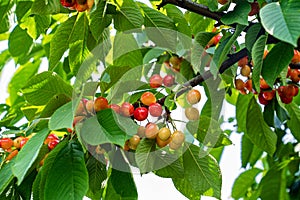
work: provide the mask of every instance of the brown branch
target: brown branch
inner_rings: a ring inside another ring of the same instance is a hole
[[[157,4],[157,9],[159,9],[168,4],[171,4],[188,10],[199,14],[203,16],[208,17],[217,21],[220,22],[220,20],[223,15],[223,13],[219,12],[214,12],[210,11],[208,7],[204,5],[196,3],[190,0],[163,0],[158,6]]]

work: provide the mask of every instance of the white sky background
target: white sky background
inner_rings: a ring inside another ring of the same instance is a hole
[[[188,199],[175,189],[171,179],[161,178],[155,175],[150,173],[142,176],[142,177],[138,174],[134,174],[134,178],[136,183],[139,197],[139,200],[170,200],[168,199],[177,200],[183,200]],[[222,200],[230,199],[231,189],[234,181],[236,177],[240,174],[241,170],[240,153],[241,151],[240,146],[241,138],[240,134],[233,133],[230,138],[234,144],[225,148],[221,161],[220,165],[222,174]],[[5,66],[0,75],[0,103],[4,103],[8,95],[6,90],[10,80],[12,77],[16,69],[14,64],[12,61],[7,65]],[[228,104],[226,104],[226,110],[224,118],[227,119],[235,116],[235,107]],[[7,48],[7,42],[0,42],[0,52]],[[215,199],[208,197],[202,197],[201,200],[210,200]],[[224,129],[229,128],[225,126]],[[139,1],[145,2],[144,0]]]

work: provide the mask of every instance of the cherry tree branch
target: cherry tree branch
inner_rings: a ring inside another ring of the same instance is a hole
[[[190,0],[163,0],[158,6],[157,4],[157,9],[159,9],[168,4],[171,4],[188,10],[199,14],[203,16],[208,17],[217,21],[220,22],[220,20],[223,15],[223,13],[219,12],[214,12],[210,11],[208,7],[204,5],[196,3]]]

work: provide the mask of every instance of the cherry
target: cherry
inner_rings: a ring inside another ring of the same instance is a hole
[[[51,134],[50,133],[46,139],[45,138],[44,144],[46,144],[46,145],[50,142],[54,140],[59,140],[59,137],[56,135],[52,133]]]
[[[270,87],[263,78],[260,78],[260,88],[263,89],[269,89]]]
[[[225,5],[228,1],[229,0],[218,0],[218,3],[222,4],[220,5]]]
[[[148,106],[156,102],[156,98],[154,94],[151,92],[146,92],[144,93],[143,93],[140,99],[143,104]]]
[[[175,150],[179,149],[182,145],[183,144],[177,144],[173,142],[172,143],[172,139],[169,144],[169,148],[173,150]]]
[[[275,95],[275,90],[270,90],[272,91],[264,91],[262,92],[262,96],[265,100],[269,101],[273,99]]]
[[[20,142],[20,148],[24,148],[23,147],[27,142],[29,139],[30,138],[23,138]]]
[[[150,105],[148,109],[149,109],[149,111],[150,115],[154,117],[158,117],[161,116],[162,112],[163,112],[162,107],[159,103],[154,103]]]
[[[157,88],[161,86],[163,81],[162,77],[158,74],[155,74],[151,76],[149,82],[151,88]]]
[[[143,120],[147,119],[148,115],[148,109],[144,107],[139,107],[135,109],[134,112],[134,118],[139,121],[143,121]]]
[[[248,57],[246,56],[244,57],[238,61],[238,66],[242,67],[246,65],[248,62]]]
[[[199,102],[201,98],[201,94],[198,90],[194,89],[193,89],[191,90],[187,93],[187,94],[186,98],[189,103],[193,105],[194,104],[198,103]]]
[[[75,8],[78,12],[82,12],[88,9],[89,8],[87,4],[87,0],[76,0]]]
[[[294,55],[291,61],[291,63],[292,63],[296,64],[300,62],[300,52],[298,50],[294,50]]]
[[[86,106],[86,110],[90,113],[94,113],[94,101],[92,100],[88,100],[85,105]]]
[[[169,63],[171,64],[173,69],[176,71],[180,71],[180,69],[181,59],[179,57],[175,56],[171,56],[170,60],[169,58]]]
[[[50,141],[48,144],[48,146],[49,150],[50,150],[54,149],[59,142],[59,140],[55,140],[57,139]]]
[[[207,47],[214,45],[217,45],[222,37],[220,34],[215,35],[209,42],[208,41]]]
[[[126,151],[129,151],[130,149],[129,144],[129,140],[126,140],[126,141],[123,148],[125,152]]]
[[[120,110],[120,114],[121,114],[126,117],[132,116],[134,112],[134,108],[132,104],[128,102],[124,102],[121,106]]]
[[[149,139],[155,139],[159,131],[159,130],[158,126],[154,123],[151,122],[146,125],[145,133],[145,137]]]
[[[92,8],[94,4],[94,0],[87,0],[87,4],[89,10],[90,9]]]
[[[175,81],[175,77],[172,75],[166,75],[163,79],[163,83],[165,87],[170,87],[174,85]]]
[[[7,150],[12,147],[14,143],[12,139],[8,138],[2,138],[0,141],[0,148],[3,148],[1,149]]]
[[[130,149],[135,150],[136,150],[137,147],[140,142],[140,137],[137,135],[133,135],[133,137],[129,139],[129,141],[128,145]]]
[[[94,102],[94,110],[97,112],[101,110],[107,109],[108,107],[108,102],[106,98],[99,96],[101,97],[97,97]]]
[[[291,79],[294,83],[298,83],[300,80],[300,71],[297,69],[291,69],[289,75],[290,73],[290,77]]]
[[[235,82],[235,87],[237,90],[241,90],[244,89],[245,85],[244,81],[240,79],[236,79]]]
[[[108,108],[110,108],[116,112],[116,113],[120,113],[120,106],[116,104],[112,104],[108,106],[110,107]]]
[[[11,160],[17,155],[19,151],[16,149],[12,151],[6,158],[7,161]]]
[[[139,126],[138,130],[137,131],[137,135],[141,138],[145,137],[145,127],[143,126]]]
[[[197,108],[193,107],[189,107],[185,109],[185,117],[186,115],[187,119],[192,120],[198,120],[199,118],[199,112]]]
[[[164,141],[162,140],[158,137],[156,137],[156,144],[161,148],[162,148],[169,144],[171,140],[171,137],[168,138],[168,139]]]
[[[281,96],[279,95],[280,98],[283,103],[288,104],[292,102],[293,98],[294,97],[289,97],[281,95],[283,96]]]
[[[61,5],[65,7],[71,7],[75,5],[75,0],[60,0]]]
[[[88,100],[86,99],[82,99],[79,103],[75,113],[76,116],[83,115],[85,115],[86,114],[85,105]]]
[[[85,118],[85,116],[75,116],[73,120],[73,127],[75,127],[77,123],[78,123],[84,120]]]
[[[160,140],[165,141],[169,139],[171,135],[171,132],[169,128],[165,127],[164,127],[160,129],[158,133],[157,138],[158,136]]]
[[[13,146],[18,149],[20,149],[20,146],[21,140],[25,138],[26,137],[21,136],[16,138],[13,140]]]
[[[286,86],[280,86],[277,91],[279,92],[277,93],[281,96],[290,97],[296,96],[298,93],[299,88],[297,86],[293,85],[290,85]]]
[[[174,132],[171,137],[172,137],[172,141],[170,142],[181,145],[184,141],[185,140],[185,136],[183,132],[182,131],[178,131],[178,130]]]
[[[253,88],[252,83],[252,79],[248,79],[245,84],[245,88],[249,91],[252,91]]]
[[[265,105],[269,104],[269,101],[264,98],[262,94],[263,93],[259,93],[258,98],[259,102],[263,105]]]
[[[241,74],[246,77],[249,77],[251,73],[251,69],[248,65],[244,65],[241,69]]]
[[[254,2],[252,3],[251,4],[251,10],[248,14],[248,16],[252,16],[257,14],[258,12],[259,14],[259,6],[258,2]]]

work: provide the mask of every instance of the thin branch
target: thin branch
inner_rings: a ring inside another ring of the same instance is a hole
[[[196,3],[190,0],[163,0],[158,6],[157,4],[157,9],[159,9],[168,4],[171,4],[188,10],[199,14],[203,16],[208,17],[217,21],[220,22],[220,20],[223,15],[223,13],[219,12],[214,12],[210,11],[208,7],[204,5]]]

